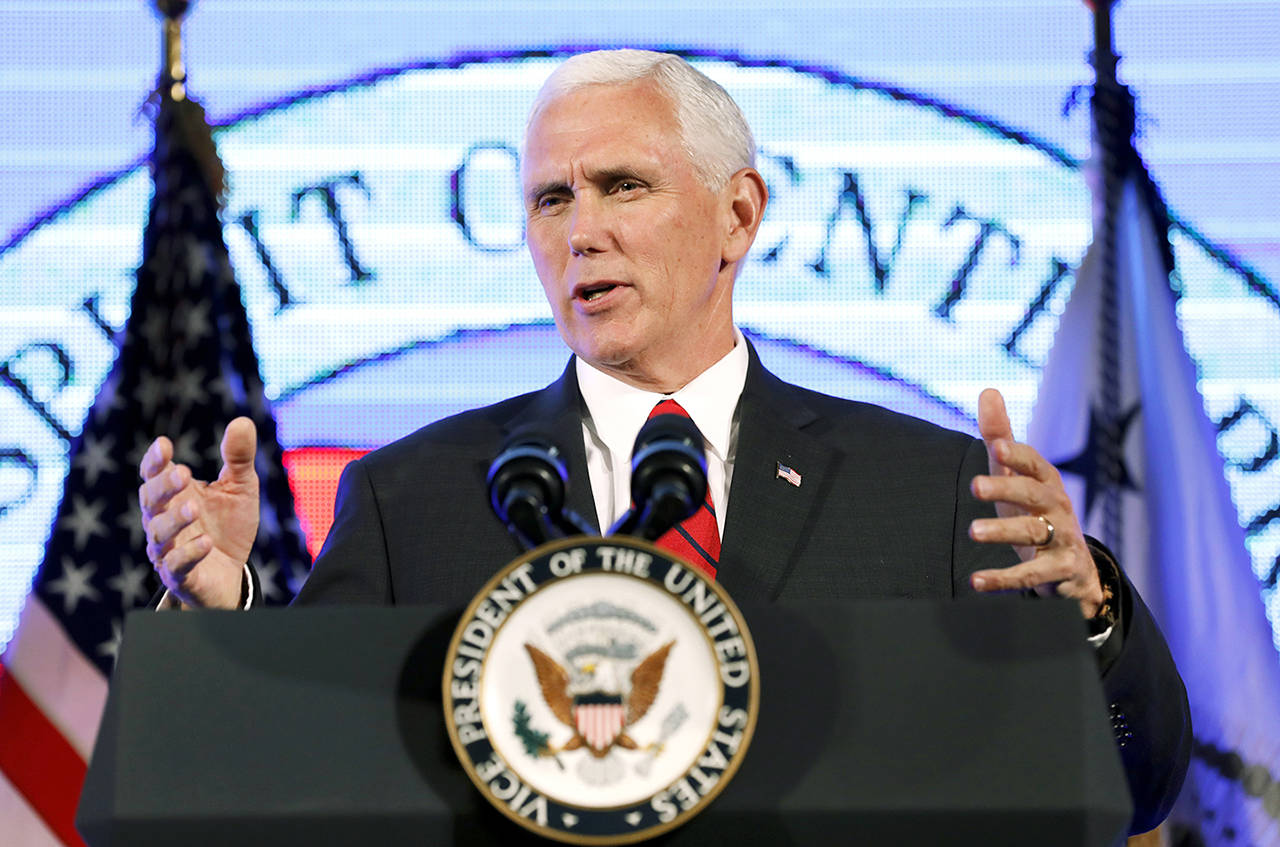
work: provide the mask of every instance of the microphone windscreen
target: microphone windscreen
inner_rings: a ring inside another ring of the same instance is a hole
[[[698,453],[703,454],[703,436],[691,418],[677,414],[667,413],[653,416],[642,427],[637,436],[633,449],[633,458],[641,453],[646,447],[659,442],[675,442],[684,444],[695,449]]]
[[[559,449],[547,434],[538,427],[528,425],[514,429],[505,440],[499,454],[491,463],[487,478],[491,505],[500,520],[506,522],[508,518],[505,502],[515,488],[533,497],[552,514],[558,514],[565,504],[568,472]]]
[[[707,485],[705,452],[701,433],[690,418],[675,414],[659,414],[648,420],[638,434],[633,452],[631,490],[633,501],[639,509],[645,510],[659,485],[666,491],[670,491],[673,483],[682,494],[681,498],[694,508],[704,500]]]

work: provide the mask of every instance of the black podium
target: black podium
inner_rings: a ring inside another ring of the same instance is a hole
[[[679,845],[900,844],[949,845],[1098,845],[1122,842],[1131,805],[1078,610],[1071,602],[985,598],[961,602],[879,601],[743,606],[759,654],[762,701],[755,737],[739,773],[719,797],[693,821],[651,843]],[[123,845],[307,845],[547,844],[504,818],[472,786],[453,755],[440,713],[443,657],[459,611],[430,607],[344,608],[132,614],[81,800],[76,824],[91,847]]]

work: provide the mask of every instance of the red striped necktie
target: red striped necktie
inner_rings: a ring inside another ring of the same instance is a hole
[[[711,491],[709,485],[703,504],[693,514],[659,537],[655,543],[658,547],[673,552],[704,570],[710,577],[715,578],[721,543]],[[649,414],[650,419],[661,414],[676,414],[686,418],[690,417],[686,410],[671,398],[658,403]]]

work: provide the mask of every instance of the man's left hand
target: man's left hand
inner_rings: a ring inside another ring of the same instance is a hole
[[[970,538],[982,543],[1012,544],[1022,562],[1010,568],[974,572],[970,581],[975,590],[985,592],[1032,589],[1045,597],[1053,594],[1076,599],[1086,620],[1095,616],[1104,600],[1096,566],[1057,469],[1032,447],[1015,441],[1001,393],[987,388],[979,399],[979,428],[988,452],[989,475],[975,477],[970,488],[977,499],[995,503],[998,518],[973,520],[969,529]]]

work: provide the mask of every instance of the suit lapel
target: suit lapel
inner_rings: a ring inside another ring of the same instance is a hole
[[[840,455],[804,430],[819,419],[806,403],[803,394],[765,370],[751,347],[747,380],[739,407],[738,439],[717,578],[737,601],[769,602],[777,598],[798,558],[803,555],[809,527]],[[802,475],[799,487],[778,476],[779,462]]]

